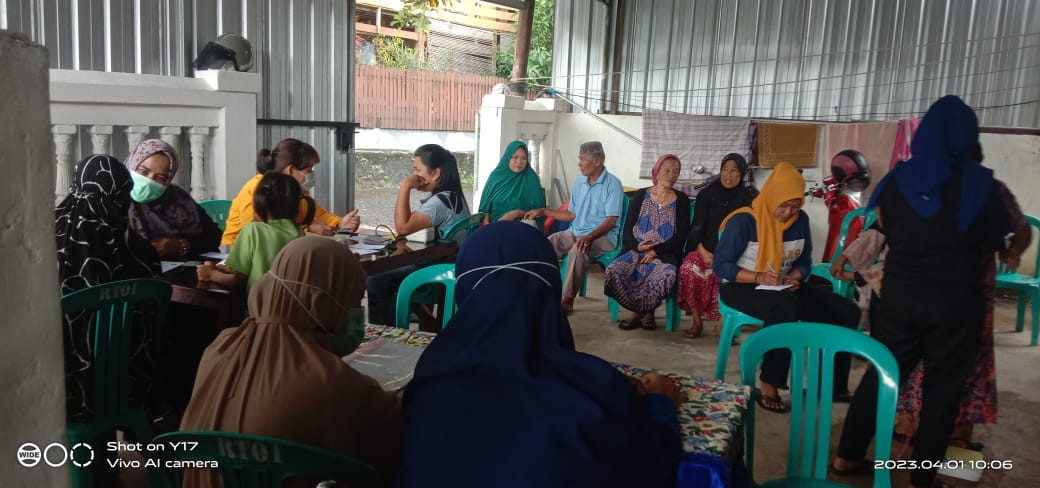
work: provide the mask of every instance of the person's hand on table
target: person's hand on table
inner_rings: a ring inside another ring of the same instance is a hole
[[[308,227],[308,231],[311,233],[324,236],[331,236],[335,234],[335,232],[333,229],[322,222],[315,220]]]
[[[212,261],[204,261],[201,265],[197,266],[197,277],[198,281],[202,281],[206,282],[213,281],[213,273],[219,272],[215,265]]]
[[[394,251],[389,255],[395,256],[414,251],[408,247],[405,239],[401,238],[396,241],[396,247]]]
[[[161,238],[151,241],[151,244],[161,258],[183,258],[188,254],[189,248],[189,243],[186,239],[166,238]]]
[[[345,230],[349,232],[356,232],[360,224],[359,209],[355,209],[349,212],[341,218],[338,224],[338,228],[341,230]]]
[[[647,394],[651,393],[662,394],[669,398],[677,408],[684,400],[682,392],[678,382],[661,374],[655,373],[648,373],[642,377],[641,381],[643,388]]]
[[[525,214],[523,218],[531,220],[537,219],[542,217],[545,215],[545,211],[544,207],[539,209],[534,209],[529,211]]]

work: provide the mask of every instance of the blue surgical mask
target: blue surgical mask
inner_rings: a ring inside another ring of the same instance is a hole
[[[131,197],[135,202],[142,203],[147,203],[155,200],[161,197],[166,190],[166,186],[158,183],[147,177],[136,172],[131,172],[131,176],[134,184],[131,193]]]

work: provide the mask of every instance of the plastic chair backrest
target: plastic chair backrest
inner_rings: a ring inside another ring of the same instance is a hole
[[[94,327],[94,348],[91,353],[94,382],[94,419],[101,419],[122,416],[128,412],[128,377],[131,329],[136,328],[151,331],[143,334],[155,337],[158,333],[162,322],[167,316],[167,310],[172,291],[170,284],[162,280],[150,279],[134,279],[107,283],[72,292],[62,297],[62,313],[70,320],[89,320]]]
[[[853,330],[835,325],[805,322],[780,323],[760,330],[745,340],[740,349],[741,380],[744,385],[755,386],[757,367],[766,352],[775,349],[791,349],[791,385],[790,440],[787,473],[788,477],[826,479],[830,441],[834,362],[836,352],[848,352],[864,357],[878,371],[879,387],[874,460],[889,460],[897,399],[899,374],[897,362],[889,349],[876,340]],[[754,427],[754,407],[749,407],[746,427],[747,437],[747,470],[753,475]],[[887,471],[874,471],[874,487],[889,487],[891,481]],[[803,373],[808,361],[807,382],[803,380]]]
[[[216,463],[225,488],[283,487],[290,478],[310,478],[318,481],[335,480],[345,483],[352,488],[382,487],[383,482],[379,474],[369,465],[336,452],[283,439],[239,433],[208,431],[175,432],[157,436],[152,442],[164,445],[164,449],[144,453],[152,459],[158,459],[160,467],[149,467],[152,487],[171,488],[182,486],[183,469],[165,467],[169,461],[210,461]]]
[[[862,229],[864,231],[868,229],[877,219],[877,215],[876,211],[872,209],[868,210],[867,207],[861,207],[848,212],[842,220],[838,242],[833,255],[829,257],[824,257],[826,262],[830,263],[837,257],[841,255],[846,244],[846,239],[853,220],[860,217],[864,218]]]
[[[226,220],[227,220],[232,202],[229,200],[208,200],[206,201],[199,202],[199,204],[207,214],[218,226],[223,231],[226,227]]]
[[[629,209],[630,199],[627,195],[623,195],[623,205],[621,214],[619,218],[619,231],[615,248],[612,250],[603,254],[594,260],[598,262],[605,268],[620,255],[622,247],[622,237],[624,229],[622,229],[626,220]]]
[[[1032,276],[1035,279],[1040,277],[1040,248],[1038,248]],[[1029,215],[1024,216],[1030,226],[1040,230],[1040,218]],[[999,274],[1005,274],[1010,272],[1003,263],[999,263]]]
[[[448,229],[443,237],[444,240],[453,240],[460,244],[470,235],[482,226],[483,221],[487,214],[483,212],[479,212],[469,216],[465,219],[458,221]]]
[[[410,299],[417,288],[423,285],[439,283],[445,287],[444,303],[442,326],[447,324],[454,313],[455,263],[433,265],[419,269],[411,273],[402,281],[397,293],[395,327],[408,329],[408,320],[410,309]]]

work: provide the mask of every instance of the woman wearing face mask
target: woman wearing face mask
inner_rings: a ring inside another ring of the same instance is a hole
[[[157,139],[150,139],[142,142],[135,148],[124,162],[133,180],[131,195],[133,202],[129,212],[131,228],[141,237],[150,242],[162,258],[179,258],[217,250],[221,235],[219,228],[187,192],[172,182],[179,168],[179,159],[177,153],[169,144]]]
[[[360,306],[365,275],[356,257],[334,241],[313,236],[296,239],[282,249],[269,270],[251,289],[248,304],[250,317],[238,327],[224,330],[203,354],[191,401],[182,419],[181,430],[212,430],[278,437],[338,452],[372,465],[388,479],[394,473],[398,461],[403,427],[399,400],[395,394],[383,390],[378,382],[357,372],[340,359],[359,343],[364,331],[360,315],[354,316],[350,310]],[[184,487],[219,486],[217,473],[190,469],[186,476]],[[299,486],[314,486],[318,480],[307,483],[299,479]]]
[[[220,244],[229,246],[233,245],[244,225],[255,220],[254,212],[252,204],[254,192],[264,173],[272,171],[290,175],[299,182],[304,191],[303,196],[307,198],[315,183],[314,168],[320,161],[317,151],[310,145],[299,140],[290,138],[279,142],[273,150],[263,149],[258,153],[257,166],[258,174],[246,183],[232,202],[225,228]],[[332,235],[338,230],[356,231],[361,222],[356,209],[341,217],[315,204],[313,218],[310,222],[303,222],[311,205],[301,200],[299,217],[296,222],[306,226],[309,232],[321,235]]]
[[[713,270],[721,281],[720,297],[728,306],[762,320],[765,328],[785,322],[804,321],[826,323],[856,329],[861,312],[853,302],[839,295],[810,286],[802,286],[802,280],[808,276],[811,264],[812,245],[808,216],[800,209],[804,203],[804,179],[796,169],[785,161],[777,165],[750,207],[743,207],[729,214],[720,225],[721,236],[714,255]],[[764,409],[780,413],[788,412],[788,407],[780,398],[778,390],[786,387],[791,351],[777,348],[765,354],[760,377],[761,394],[756,402]],[[834,359],[834,401],[849,401],[850,397],[847,382],[852,357],[843,352]],[[777,291],[756,289],[758,285],[787,285],[786,289]]]

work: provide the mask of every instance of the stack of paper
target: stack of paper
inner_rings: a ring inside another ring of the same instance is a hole
[[[385,249],[385,245],[365,244],[356,244],[349,246],[350,251],[356,254],[361,255],[375,254],[380,252]]]

